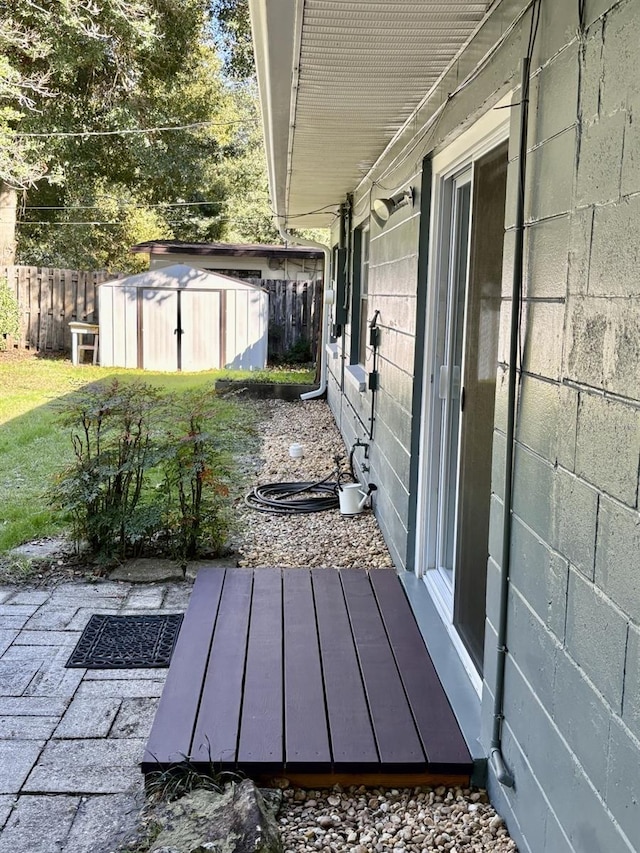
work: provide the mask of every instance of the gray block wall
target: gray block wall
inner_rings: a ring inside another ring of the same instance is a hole
[[[524,850],[542,853],[640,850],[640,710],[638,640],[640,633],[640,519],[638,500],[640,436],[640,138],[635,124],[640,117],[640,4],[628,2],[586,3],[585,33],[578,35],[577,5],[556,3],[552,16],[544,2],[532,88],[527,167],[524,307],[520,332],[524,359],[519,394],[505,694],[504,756],[517,781],[514,789],[503,788],[490,776],[490,792]],[[489,745],[494,683],[489,666],[483,693],[484,743]],[[499,528],[503,514],[501,468],[495,466],[492,528]],[[501,560],[499,537],[491,537],[490,596],[498,587]],[[495,656],[497,608],[489,600],[486,656]],[[505,424],[506,382],[500,382],[497,403],[498,444]],[[550,54],[543,46],[552,25],[567,36]],[[505,363],[510,306],[504,302],[502,359]],[[504,294],[510,291],[511,267],[505,264]],[[512,238],[507,233],[507,259],[512,255]]]
[[[533,57],[527,163],[524,302],[521,321],[522,374],[519,384],[503,741],[505,760],[516,778],[513,790],[500,786],[490,771],[488,790],[523,853],[610,853],[640,851],[640,271],[640,4],[635,0],[585,0],[581,23],[578,3],[542,1],[540,24]],[[367,478],[379,485],[375,512],[398,568],[411,565],[411,535],[417,523],[415,497],[410,491],[411,471],[425,461],[411,456],[412,441],[419,427],[420,400],[413,375],[421,375],[423,360],[415,339],[425,319],[417,309],[426,282],[419,277],[425,245],[419,246],[420,207],[397,212],[383,230],[371,223],[370,308],[381,310],[380,382]],[[412,125],[419,129],[504,33],[509,35],[469,84],[451,99],[430,132],[396,139],[379,169],[384,187],[415,186],[419,192],[421,158],[439,149],[511,89],[517,105],[520,64],[529,33],[529,12],[511,27],[526,6],[525,0],[503,0],[421,109]],[[492,721],[500,568],[510,291],[513,259],[518,110],[512,111],[495,436],[482,717],[484,745],[488,750]],[[368,437],[371,397],[345,378],[349,340],[349,326],[330,365],[329,401],[347,443]],[[358,225],[366,216],[372,192],[382,191],[365,183],[355,197]]]

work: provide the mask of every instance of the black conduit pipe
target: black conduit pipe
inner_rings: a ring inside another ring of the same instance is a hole
[[[518,347],[523,274],[524,212],[524,197],[526,170],[526,155],[529,91],[530,57],[526,56],[522,62],[519,137],[519,167],[516,208],[515,239],[512,285],[507,415],[502,538],[502,548],[496,677],[490,758],[498,781],[506,787],[513,787],[514,780],[505,763],[502,751],[502,729],[504,705],[504,686],[505,678],[507,618],[510,572],[513,479]]]

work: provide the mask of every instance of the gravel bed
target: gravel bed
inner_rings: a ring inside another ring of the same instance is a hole
[[[257,511],[241,504],[238,509],[239,540],[236,546],[240,556],[238,565],[248,567],[357,567],[378,568],[391,567],[393,563],[371,509],[352,517],[342,516],[338,510],[284,516]],[[250,486],[284,482],[316,482],[328,476],[334,481],[335,455],[342,456],[342,471],[348,471],[348,452],[337,429],[328,405],[324,401],[288,402],[274,400],[260,403],[262,441],[260,464],[252,479]],[[305,454],[299,459],[291,459],[288,448],[294,443],[303,444]]]
[[[509,836],[502,820],[489,805],[485,791],[455,788],[367,789],[363,787],[344,789],[338,786],[329,791],[306,791],[294,788],[286,788],[278,820],[286,853],[434,853],[441,850],[450,853],[480,853],[485,850],[494,853],[512,853],[518,848]]]
[[[415,789],[394,789],[336,788],[315,792],[287,786],[278,819],[286,853],[479,853],[483,851],[510,853],[517,850],[502,821],[490,805],[484,791],[457,788]],[[241,534],[238,545],[241,566],[389,568],[393,563],[371,510],[354,517],[342,517],[338,510],[303,515],[282,516],[257,512],[243,505],[239,509]],[[316,481],[333,473],[335,454],[343,455],[343,469],[348,470],[348,454],[328,406],[324,401],[295,402],[265,401],[260,408],[262,443],[259,462],[255,465],[251,485],[297,481]],[[289,446],[295,442],[304,445],[304,456],[298,460],[289,457]]]

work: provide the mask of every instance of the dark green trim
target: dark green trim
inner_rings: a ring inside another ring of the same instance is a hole
[[[432,176],[431,159],[429,155],[423,161],[420,197],[420,213],[416,313],[416,331],[413,376],[412,411],[412,427],[410,447],[411,459],[409,479],[408,526],[405,566],[407,570],[413,571],[415,563],[415,551],[417,519],[417,497],[420,463],[420,435],[422,404],[422,384],[424,368],[426,336],[425,323],[427,299],[427,282],[428,274]]]
[[[351,263],[351,271],[352,281],[350,307],[351,315],[350,319],[351,335],[349,364],[359,364],[360,335],[361,331],[359,327],[361,280],[363,227],[359,227],[353,230],[353,244]]]

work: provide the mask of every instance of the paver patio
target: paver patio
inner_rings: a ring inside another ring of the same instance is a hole
[[[108,853],[134,825],[143,799],[143,780],[139,765],[166,674],[166,669],[108,670],[65,669],[65,663],[91,614],[156,614],[185,612],[191,589],[190,583],[169,583],[140,586],[106,581],[63,583],[49,590],[0,586],[0,853]]]

